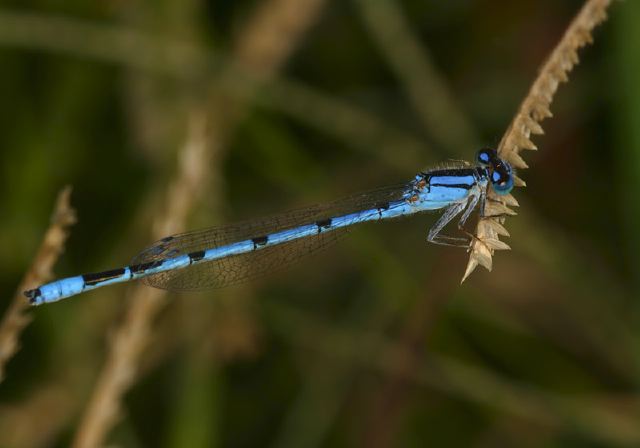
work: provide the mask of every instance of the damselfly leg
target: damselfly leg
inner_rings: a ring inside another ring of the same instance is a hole
[[[484,193],[482,190],[479,194],[471,195],[467,201],[455,204],[446,209],[443,214],[430,230],[428,234],[427,240],[432,243],[440,245],[469,248],[472,242],[476,237],[464,227],[471,214],[477,206],[480,201],[483,209],[484,199]],[[467,238],[441,234],[442,231],[459,213],[463,213],[457,225],[458,230],[466,235]]]

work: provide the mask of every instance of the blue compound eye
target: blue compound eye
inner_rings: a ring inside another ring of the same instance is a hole
[[[511,167],[507,162],[500,161],[494,165],[494,169],[491,175],[491,180],[493,188],[496,193],[500,195],[504,195],[510,193],[514,185],[513,173]]]
[[[484,148],[480,150],[479,150],[477,154],[477,162],[482,165],[487,165],[491,164],[492,160],[496,159],[497,157],[496,151],[490,148]]]

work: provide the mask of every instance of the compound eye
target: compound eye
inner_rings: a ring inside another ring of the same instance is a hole
[[[495,150],[494,150],[490,148],[484,148],[480,150],[479,150],[477,154],[477,162],[482,165],[489,165],[497,156]]]
[[[503,165],[502,163],[495,167],[491,175],[491,179],[493,188],[496,193],[500,195],[504,195],[510,193],[513,187],[514,183],[512,171],[509,165],[505,163]]]

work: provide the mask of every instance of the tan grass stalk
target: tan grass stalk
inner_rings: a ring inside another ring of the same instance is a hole
[[[520,170],[529,168],[520,154],[524,150],[537,150],[530,137],[535,134],[544,134],[540,123],[546,118],[552,116],[550,107],[559,86],[562,82],[567,82],[569,73],[578,62],[578,50],[592,42],[592,30],[606,19],[606,12],[612,0],[587,0],[580,11],[571,23],[565,33],[544,64],[499,144],[498,151],[500,157],[510,162],[514,168]],[[502,215],[498,217],[480,219],[476,229],[477,239],[472,244],[469,261],[462,282],[480,265],[491,271],[493,251],[509,249],[508,245],[499,240],[499,236],[509,236],[504,226],[504,216],[517,214],[509,207],[519,206],[513,195],[499,196],[490,191],[486,215]],[[527,184],[520,178],[516,178],[516,186],[523,187]]]
[[[108,357],[73,443],[74,447],[92,447],[102,446],[108,433],[117,420],[121,407],[122,396],[133,384],[142,352],[149,342],[152,322],[165,303],[165,292],[150,288],[136,287],[124,322],[115,334]],[[158,238],[184,229],[188,215],[204,188],[205,167],[220,165],[212,162],[213,156],[220,157],[234,126],[242,116],[243,105],[233,104],[214,91],[210,111],[197,113],[191,127],[190,137],[182,152],[179,174],[169,193],[165,218],[158,219],[154,233]],[[266,81],[272,78],[286,60],[306,29],[314,23],[323,0],[272,0],[263,4],[256,15],[248,23],[235,48],[235,64],[257,73],[261,80]]]
[[[30,307],[22,292],[35,287],[53,278],[52,270],[55,263],[64,249],[69,227],[76,222],[76,214],[70,203],[71,187],[67,186],[59,193],[49,227],[31,266],[20,283],[11,303],[8,308],[0,325],[0,383],[3,379],[5,367],[10,358],[18,351],[20,334],[32,319],[26,313],[26,309]]]
[[[113,337],[107,361],[100,375],[87,409],[84,415],[73,443],[74,447],[95,447],[102,446],[108,432],[116,421],[120,412],[120,402],[123,395],[134,382],[139,357],[149,341],[153,319],[164,306],[166,298],[165,291],[149,288],[139,285],[134,288],[124,320]],[[156,220],[153,232],[156,238],[183,230],[189,213],[202,188],[208,162],[207,153],[207,141],[205,137],[205,121],[203,115],[193,115],[188,140],[180,154],[180,165],[177,179],[169,187],[165,217]]]
[[[243,28],[243,32],[239,35],[234,48],[233,59],[237,64],[245,67],[249,73],[256,73],[259,79],[266,80],[273,78],[297,46],[309,27],[317,21],[322,8],[327,0],[271,0],[261,3],[256,12],[250,20]]]

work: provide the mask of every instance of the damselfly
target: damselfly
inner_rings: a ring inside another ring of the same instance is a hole
[[[497,194],[507,194],[512,190],[514,180],[511,165],[498,157],[495,150],[487,148],[478,152],[475,164],[460,163],[443,168],[420,172],[408,183],[361,193],[335,202],[286,213],[259,220],[179,234],[161,239],[135,257],[131,265],[113,270],[71,277],[55,281],[25,292],[31,303],[35,305],[52,302],[106,285],[140,279],[150,286],[174,291],[195,290],[227,286],[276,269],[331,243],[355,224],[396,218],[431,210],[446,209],[427,235],[428,242],[445,245],[468,247],[474,236],[464,230],[464,225],[474,210],[479,207],[480,216],[484,216],[487,190],[490,185]],[[445,236],[441,233],[445,226],[461,213],[457,227],[465,233],[464,237]]]

